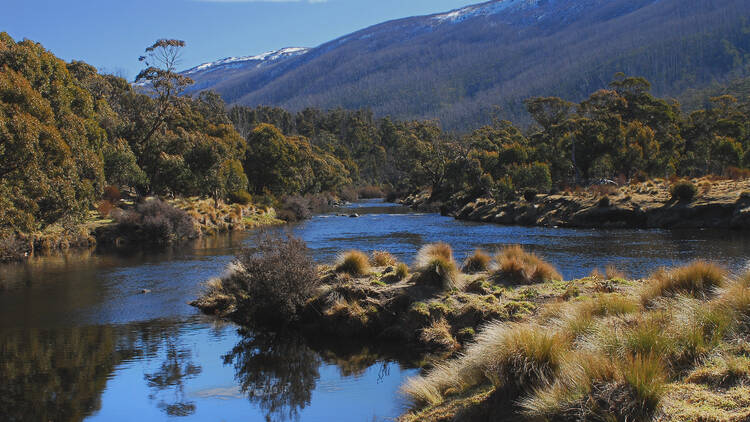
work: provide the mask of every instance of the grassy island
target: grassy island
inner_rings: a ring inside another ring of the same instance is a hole
[[[312,335],[325,334],[357,341],[397,342],[423,354],[424,375],[407,380],[401,391],[412,400],[413,409],[401,417],[402,421],[497,420],[730,420],[745,420],[750,414],[750,274],[734,277],[715,264],[700,261],[681,268],[659,270],[645,280],[632,280],[612,267],[578,280],[564,281],[553,265],[517,246],[508,246],[493,256],[478,250],[462,263],[455,262],[450,246],[441,242],[423,247],[410,267],[384,252],[345,251],[333,265],[316,265],[306,258],[304,242],[290,237],[259,250],[244,250],[223,276],[207,283],[205,294],[192,303],[204,311],[262,330],[282,324]],[[285,280],[284,286],[269,280]]]

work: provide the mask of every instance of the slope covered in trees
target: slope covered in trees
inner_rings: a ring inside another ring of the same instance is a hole
[[[260,104],[278,106],[294,111],[306,108],[371,108],[377,117],[389,115],[401,119],[438,119],[445,129],[468,130],[491,121],[496,116],[521,123],[530,122],[523,103],[528,97],[553,95],[577,101],[605,85],[616,72],[645,76],[653,83],[655,95],[679,97],[686,91],[748,75],[750,47],[749,3],[742,0],[530,0],[498,0],[440,15],[409,18],[377,25],[324,44],[301,55],[278,61],[269,66],[234,69],[224,78],[215,78],[216,71],[191,74],[201,89],[214,89],[229,103],[255,106]]]
[[[311,108],[293,113],[280,108],[236,106],[228,110],[218,94],[202,93],[196,97],[139,93],[122,78],[101,74],[83,62],[64,63],[33,41],[16,42],[4,34],[0,35],[0,240],[35,233],[51,226],[73,231],[97,205],[117,191],[125,191],[136,199],[153,194],[167,198],[195,196],[247,202],[253,198],[270,205],[286,197],[342,191],[351,186],[377,185],[401,195],[428,188],[436,200],[459,202],[487,195],[505,201],[526,190],[545,192],[586,184],[598,178],[639,178],[717,174],[743,175],[750,166],[750,106],[746,96],[719,95],[707,102],[705,107],[686,114],[677,102],[654,97],[648,80],[618,74],[613,82],[576,104],[557,97],[531,97],[524,104],[535,123],[523,130],[508,121],[499,120],[461,136],[443,131],[437,121],[403,121],[376,117],[372,111],[335,109],[327,111]],[[172,70],[145,68],[144,73],[155,80],[154,89],[175,88],[182,78]],[[174,47],[162,39],[149,48]],[[726,89],[743,92],[731,85]]]

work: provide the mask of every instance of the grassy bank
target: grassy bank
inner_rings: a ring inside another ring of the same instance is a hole
[[[729,278],[723,269],[705,262],[697,262],[685,267],[660,271],[644,281],[618,283],[618,287],[566,300],[560,298],[540,308],[533,317],[521,323],[494,322],[486,326],[459,357],[445,362],[423,375],[409,380],[402,389],[413,400],[414,408],[402,421],[445,420],[570,420],[745,421],[750,416],[750,275]]]
[[[511,245],[493,256],[478,250],[462,263],[455,262],[448,244],[434,244],[423,247],[409,266],[385,252],[346,251],[331,265],[316,265],[305,256],[304,242],[281,238],[282,250],[273,247],[243,252],[222,277],[207,282],[205,294],[192,304],[209,313],[260,329],[271,323],[295,327],[313,338],[323,334],[357,344],[367,341],[399,345],[422,354],[423,375],[408,380],[401,389],[414,405],[402,421],[497,420],[577,420],[742,421],[750,417],[750,295],[750,275],[733,276],[710,262],[695,262],[685,267],[660,270],[644,280],[631,280],[611,266],[580,280],[564,281],[555,268],[540,257]],[[273,313],[259,304],[273,307]]]

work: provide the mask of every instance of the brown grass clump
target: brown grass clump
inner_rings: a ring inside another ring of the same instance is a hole
[[[395,273],[398,280],[402,280],[409,276],[409,270],[408,266],[404,263],[398,263],[396,266]]]
[[[367,255],[360,251],[355,250],[351,250],[340,255],[335,266],[335,271],[339,273],[346,273],[355,276],[366,276],[371,270],[370,264]]]
[[[388,252],[384,251],[373,251],[371,259],[372,265],[379,267],[392,266],[396,264],[397,260],[393,255]]]
[[[605,275],[607,280],[622,279],[626,279],[627,275],[622,271],[619,270],[611,264],[606,266],[605,271]]]
[[[456,287],[458,280],[458,269],[453,257],[452,248],[446,243],[436,243],[427,245],[421,248],[417,255],[416,262],[417,268],[420,272],[419,280],[426,283],[440,286],[444,289],[450,289]]]
[[[467,257],[463,264],[462,269],[463,272],[471,274],[487,271],[490,265],[492,258],[487,254],[483,251],[479,250],[475,250],[471,256]]]
[[[429,326],[422,329],[420,336],[420,340],[425,343],[447,350],[452,350],[458,348],[459,344],[451,333],[452,327],[444,317],[440,317],[439,319],[433,321]]]
[[[679,294],[689,295],[698,298],[705,298],[713,294],[715,290],[725,285],[726,270],[719,266],[705,261],[696,261],[691,264],[668,271],[662,269],[653,274],[643,289],[641,297],[645,305],[659,297],[669,297]]]
[[[495,258],[498,264],[498,269],[492,273],[492,277],[496,280],[513,284],[526,284],[541,283],[554,280],[562,280],[562,277],[555,267],[540,258],[535,254],[526,252],[518,245],[504,247],[501,251]]]

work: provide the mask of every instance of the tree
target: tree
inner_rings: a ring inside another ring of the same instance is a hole
[[[146,82],[146,86],[154,98],[156,102],[150,127],[142,141],[144,143],[148,142],[153,135],[169,117],[174,106],[174,101],[184,90],[188,86],[193,83],[192,79],[178,73],[176,67],[180,60],[181,50],[185,45],[184,41],[172,39],[160,39],[146,49],[144,56],[139,57],[139,61],[143,62],[148,66],[137,75],[136,82]]]

